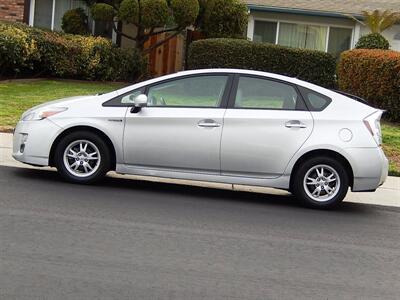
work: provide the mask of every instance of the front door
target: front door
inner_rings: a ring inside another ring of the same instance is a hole
[[[289,161],[311,134],[313,127],[313,121],[311,113],[307,110],[302,99],[295,86],[291,84],[263,77],[241,76],[235,80],[234,91],[224,118],[224,127],[221,145],[221,171],[222,175],[240,176],[261,178],[274,178],[282,175]]]
[[[223,118],[226,108],[225,102],[228,84],[230,80],[229,75],[221,74],[211,74],[209,75],[196,75],[176,78],[154,84],[146,88],[148,99],[148,105],[136,113],[127,112],[124,139],[124,160],[129,167],[190,172],[220,173],[220,144],[223,125]]]

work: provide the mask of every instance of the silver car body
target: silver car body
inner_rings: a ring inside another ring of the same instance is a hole
[[[57,138],[64,132],[76,127],[96,129],[108,137],[115,151],[116,173],[132,174],[272,187],[289,190],[291,172],[296,162],[305,154],[320,151],[332,151],[344,157],[352,168],[353,178],[352,191],[367,191],[374,190],[386,180],[388,169],[388,162],[381,148],[363,123],[363,119],[377,111],[376,109],[335,92],[294,78],[263,72],[231,69],[207,69],[181,72],[143,82],[109,93],[101,95],[66,98],[41,105],[25,112],[14,133],[13,157],[17,160],[25,163],[42,166],[51,165],[51,149]],[[243,74],[264,77],[279,80],[312,90],[331,98],[332,102],[322,111],[273,110],[255,109],[172,107],[145,107],[137,114],[130,113],[130,107],[104,107],[103,103],[115,97],[144,86],[171,79],[189,75],[218,73],[231,74]],[[44,108],[53,106],[69,108],[63,112],[39,121],[23,121],[24,116]],[[213,120],[213,126],[201,126],[201,122]],[[303,126],[285,126],[294,120]]]

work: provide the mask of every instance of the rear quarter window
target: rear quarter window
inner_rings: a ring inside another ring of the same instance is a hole
[[[332,100],[329,97],[309,89],[299,86],[299,89],[305,102],[307,106],[310,111],[322,111],[330,104]]]

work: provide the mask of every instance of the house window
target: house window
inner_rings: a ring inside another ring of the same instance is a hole
[[[275,44],[276,40],[277,26],[277,22],[273,22],[255,21],[254,32],[253,41],[260,42],[264,42],[271,43]]]
[[[307,49],[318,50],[328,52],[337,57],[342,52],[351,48],[351,41],[353,32],[352,28],[346,28],[320,25],[298,24],[294,23],[282,22],[264,21],[256,20],[254,23],[254,28],[253,41],[277,44],[284,46]]]
[[[330,27],[329,34],[328,48],[328,52],[332,54],[336,57],[337,57],[341,54],[340,53],[346,50],[350,49],[351,45],[352,31],[352,29],[348,28],[344,28]]]
[[[278,44],[285,46],[299,48],[303,48],[307,49],[325,51],[326,49],[326,45],[327,27],[323,26],[316,26],[312,25],[300,24],[280,23],[279,33]]]
[[[51,29],[52,27],[52,22],[53,4],[53,0],[37,0],[33,2],[34,8],[34,21],[33,25],[36,27]]]

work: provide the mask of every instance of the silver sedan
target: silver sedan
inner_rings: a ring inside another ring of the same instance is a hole
[[[102,178],[111,169],[119,173],[262,186],[288,190],[308,206],[322,208],[333,207],[342,201],[350,187],[354,191],[373,191],[385,181],[388,169],[388,162],[381,148],[380,120],[382,112],[352,97],[293,78],[257,71],[226,69],[205,69],[177,73],[142,82],[107,94],[67,98],[51,102],[32,108],[23,114],[14,132],[13,157],[17,160],[29,164],[41,166],[55,166],[63,178],[74,183],[91,183]]]

